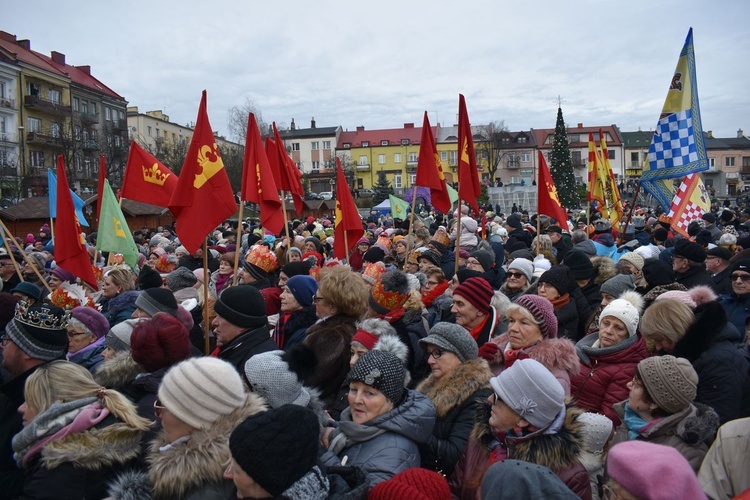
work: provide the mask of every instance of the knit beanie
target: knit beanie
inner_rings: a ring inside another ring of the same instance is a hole
[[[557,338],[558,328],[557,320],[554,313],[554,309],[550,301],[543,297],[535,295],[523,295],[516,300],[514,304],[522,307],[529,311],[532,316],[539,322],[539,327],[544,338]]]
[[[445,477],[439,473],[418,467],[413,467],[399,473],[388,480],[379,483],[371,489],[367,497],[367,500],[451,500],[450,488]]]
[[[235,428],[229,439],[229,448],[235,461],[249,477],[275,498],[281,497],[284,492],[305,475],[313,470],[317,460],[320,428],[317,417],[311,410],[295,405],[286,405],[250,416]]]
[[[635,289],[635,277],[632,275],[618,274],[603,283],[600,288],[600,293],[606,293],[611,296],[617,298],[626,291]]]
[[[469,254],[469,256],[475,258],[480,264],[485,272],[490,270],[494,263],[494,256],[483,250],[478,250]]]
[[[265,303],[263,297],[258,289],[250,285],[241,285],[227,288],[216,300],[214,308],[216,314],[237,326],[245,328],[261,327],[267,324],[268,320],[265,314]]]
[[[543,429],[549,426],[565,407],[565,393],[560,383],[546,367],[534,359],[528,358],[518,360],[498,375],[490,379],[490,383],[497,396],[517,414],[537,429]]]
[[[464,283],[467,279],[475,277],[483,277],[483,272],[467,268],[460,268],[456,274],[459,284]]]
[[[644,278],[650,287],[661,286],[670,284],[675,281],[674,273],[672,267],[668,264],[659,259],[653,259],[646,262],[645,263],[642,271]]]
[[[92,307],[79,306],[72,309],[71,314],[70,312],[71,317],[81,322],[98,339],[102,338],[108,332],[110,328],[108,320],[97,310]]]
[[[200,357],[187,359],[170,368],[164,377],[158,391],[158,398],[167,409],[178,418],[193,428],[205,430],[213,426],[215,422],[241,408],[247,400],[242,380],[233,366],[227,362],[214,357]]]
[[[73,273],[58,266],[51,270],[50,273],[56,276],[62,281],[66,281],[70,283],[76,283],[76,277]],[[40,269],[43,269],[43,265]]]
[[[508,217],[505,222],[506,225],[514,229],[517,229],[521,227],[521,218],[514,214]]]
[[[570,286],[570,281],[568,277],[569,272],[567,268],[563,266],[556,266],[551,267],[548,271],[544,272],[538,279],[537,283],[546,283],[554,287],[561,296],[567,294]]]
[[[531,282],[533,278],[534,266],[531,260],[523,258],[516,258],[508,265],[508,271],[515,270],[522,272],[526,276],[527,282]]]
[[[572,492],[556,474],[546,467],[525,461],[508,459],[496,463],[489,467],[483,477],[481,486],[482,498],[486,500],[548,499],[561,500],[576,500],[580,497]]]
[[[691,465],[682,454],[673,447],[656,444],[640,440],[621,442],[609,449],[606,466],[607,475],[616,481],[637,498],[647,500],[669,500],[677,498],[684,500],[703,500],[707,498]]]
[[[66,328],[68,316],[62,308],[56,306],[43,304],[35,304],[27,307],[24,301],[16,303],[14,318],[6,325],[5,334],[19,349],[32,358],[44,361],[59,359],[67,352],[68,342]]]
[[[602,311],[599,316],[599,325],[605,317],[613,317],[623,322],[627,329],[630,337],[635,337],[640,318],[639,311],[630,301],[623,299],[615,299],[608,304]]]
[[[177,303],[173,293],[169,290],[164,288],[149,288],[139,294],[135,301],[136,307],[147,313],[151,317],[160,312],[164,312],[176,317],[177,311]]]
[[[17,284],[14,288],[9,291],[11,294],[15,293],[19,293],[28,297],[32,298],[38,302],[41,298],[41,291],[39,287],[30,282],[24,281]],[[13,313],[13,307],[10,310],[11,316]]]
[[[670,290],[661,294],[656,297],[655,301],[668,300],[679,300],[692,309],[694,309],[699,305],[718,300],[718,296],[713,291],[710,287],[703,285],[698,285],[686,291],[678,290]]]
[[[310,271],[310,266],[308,262],[297,261],[295,262],[290,262],[281,267],[281,272],[283,273],[289,278],[300,275],[309,275]]]
[[[312,396],[304,386],[298,374],[291,368],[284,350],[276,350],[254,355],[251,359],[246,362],[244,369],[245,376],[253,392],[263,397],[271,408],[278,408],[287,404],[307,406]],[[310,354],[314,363],[315,359],[310,350],[306,349]]]
[[[578,250],[572,250],[567,253],[562,263],[566,266],[571,269],[571,275],[574,280],[583,280],[592,278],[594,276],[595,272],[593,264],[586,254]]]
[[[425,251],[419,256],[418,260],[424,259],[428,260],[432,264],[439,267],[442,259],[441,255],[435,250],[430,249]]]
[[[33,265],[35,266],[37,270],[44,270],[46,266],[46,258],[44,254],[40,252],[28,252],[27,255],[28,258],[33,261]],[[75,276],[67,271],[63,270],[63,272],[68,274],[73,277],[73,280],[60,278],[63,281],[69,281],[74,284],[75,280]]]
[[[149,266],[144,264],[138,276],[137,281],[138,288],[142,290],[161,287],[163,283],[160,274]]]
[[[509,254],[509,260],[513,260],[522,258],[533,262],[534,256],[522,242],[518,242],[515,246],[520,246],[521,248],[513,250]]]
[[[359,357],[347,376],[347,383],[359,381],[378,390],[397,407],[401,403],[405,395],[404,384],[406,375],[406,371],[402,363],[394,353],[378,350],[372,350]]]
[[[433,345],[439,348],[443,351],[451,352],[457,356],[461,362],[468,361],[474,359],[478,356],[478,347],[476,342],[466,329],[454,323],[440,322],[434,325],[430,330],[427,336],[419,340],[419,343],[425,350],[428,345]]]
[[[185,267],[178,267],[166,277],[166,284],[173,293],[186,288],[192,288],[198,281],[194,273]]]
[[[130,351],[130,341],[133,329],[138,323],[147,320],[140,318],[136,319],[129,319],[114,325],[106,335],[105,340],[107,346],[117,352]]]
[[[458,295],[464,298],[478,310],[489,314],[491,308],[490,303],[494,294],[494,292],[488,281],[481,277],[474,277],[466,280],[454,289],[453,294]]]
[[[410,289],[408,280],[404,272],[398,271],[391,271],[383,274],[378,282],[371,289],[369,300],[369,304],[372,310],[381,315],[401,308],[405,302],[409,299],[410,293]]]
[[[366,262],[375,263],[379,262],[384,261],[385,257],[385,251],[380,246],[374,246],[369,249],[363,254],[363,261]]]
[[[598,455],[602,453],[612,433],[613,427],[613,423],[611,419],[602,414],[590,412],[585,412],[578,417],[578,422],[583,424],[583,450]]]
[[[188,358],[191,347],[188,330],[185,325],[176,318],[166,313],[157,313],[151,319],[139,322],[133,329],[130,338],[130,346],[133,359],[149,373],[171,366],[178,362]]]
[[[633,252],[628,252],[621,255],[619,261],[622,262],[628,262],[635,266],[638,271],[642,271],[644,264],[644,259],[639,253]]]
[[[651,399],[662,409],[671,414],[677,413],[688,407],[694,400],[697,393],[698,375],[688,360],[668,355],[647,358],[639,362],[637,366],[638,373]]]
[[[287,279],[286,286],[299,304],[303,307],[307,307],[313,304],[313,298],[318,289],[318,282],[313,277],[306,275],[297,275]]]

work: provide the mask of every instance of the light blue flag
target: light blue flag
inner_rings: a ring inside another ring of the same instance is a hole
[[[56,218],[56,207],[57,185],[57,178],[55,173],[50,169],[48,169],[48,181],[49,193],[48,197],[49,201],[49,210],[51,218]],[[76,194],[71,190],[70,190],[75,208],[77,217],[80,225],[88,227],[89,225],[84,216],[83,209],[85,202]]]
[[[695,69],[695,62],[692,27],[688,34],[671,81],[665,102],[648,152],[648,163],[644,168],[641,179],[641,184],[658,202],[667,212],[670,208],[674,193],[674,187],[671,179],[677,178],[681,179],[688,174],[709,169],[701,121]]]

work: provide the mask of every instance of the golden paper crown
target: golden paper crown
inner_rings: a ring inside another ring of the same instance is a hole
[[[247,262],[258,267],[267,273],[271,273],[277,269],[278,263],[276,255],[265,245],[256,245],[251,248],[246,257]]]
[[[373,286],[380,281],[381,275],[386,272],[385,265],[381,262],[376,263],[370,263],[365,266],[362,275],[363,279],[368,283]]]
[[[410,251],[407,257],[407,263],[415,265],[419,264],[418,260],[422,253],[423,252],[416,250]]]
[[[392,245],[392,243],[388,235],[384,232],[380,234],[376,243],[377,244],[381,245],[386,251],[386,252],[390,250]]]
[[[391,311],[401,308],[408,299],[410,295],[409,293],[400,293],[396,290],[390,291],[385,290],[382,281],[377,281],[373,287],[371,293],[372,300],[378,305],[384,309]]]
[[[160,273],[165,274],[174,271],[176,266],[176,262],[169,256],[164,255],[159,257],[155,265],[155,269]]]
[[[158,185],[162,186],[171,173],[166,173],[161,171],[158,167],[157,163],[155,163],[150,167],[142,166],[143,174],[144,181]]]

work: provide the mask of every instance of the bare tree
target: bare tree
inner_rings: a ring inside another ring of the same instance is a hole
[[[475,145],[475,150],[480,156],[481,160],[487,159],[487,168],[490,181],[494,182],[497,171],[504,157],[510,153],[508,148],[512,146],[512,142],[508,127],[507,128],[503,121],[495,121],[478,127],[480,130],[481,141],[477,141]]]
[[[248,118],[249,113],[254,113],[261,135],[266,135],[269,129],[269,125],[263,120],[260,108],[255,102],[246,97],[245,103],[240,106],[234,106],[228,110],[228,128],[230,137],[236,142],[241,144],[245,144],[247,128]]]

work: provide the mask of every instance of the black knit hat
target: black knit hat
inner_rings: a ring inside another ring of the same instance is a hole
[[[505,224],[510,227],[514,229],[517,229],[521,227],[521,218],[516,215],[510,215],[506,220]]]
[[[279,497],[287,489],[313,469],[317,459],[320,427],[315,413],[307,408],[295,405],[286,405],[250,416],[232,432],[229,442],[229,447],[233,458],[243,471],[274,497]]]
[[[310,266],[308,262],[297,261],[295,262],[290,262],[281,267],[281,271],[289,278],[299,275],[309,275],[310,270]]]
[[[644,278],[650,287],[666,285],[673,283],[675,280],[673,269],[666,263],[658,259],[649,259],[645,261],[642,271]]]
[[[487,252],[483,250],[478,250],[471,253],[470,256],[476,259],[481,265],[485,272],[490,270],[494,263],[494,256]]]
[[[173,293],[183,289],[193,287],[197,282],[197,278],[194,273],[184,266],[180,266],[173,271],[166,277],[166,284]]]
[[[247,261],[243,261],[243,268],[252,276],[257,280],[265,279],[269,277],[268,273],[259,267]]]
[[[402,401],[405,394],[405,383],[406,371],[401,361],[393,353],[379,350],[370,350],[359,358],[351,369],[347,378],[348,383],[359,381],[378,390],[397,407]]]
[[[144,311],[152,317],[159,312],[164,312],[176,317],[178,305],[174,295],[169,289],[161,288],[150,288],[140,293],[135,302],[136,307]]]
[[[595,272],[593,264],[586,254],[577,250],[573,250],[567,253],[562,263],[571,270],[571,277],[576,280],[590,279],[594,276]]]
[[[569,272],[567,267],[555,265],[541,275],[538,280],[538,283],[547,283],[556,289],[560,295],[564,295],[568,292],[570,285]]]
[[[442,259],[440,255],[437,251],[429,249],[425,251],[419,256],[418,260],[425,259],[429,261],[434,265],[439,267]]]
[[[363,261],[373,263],[382,262],[385,258],[385,252],[382,247],[377,246],[373,246],[364,253],[363,257]]]
[[[240,285],[225,289],[216,301],[214,308],[216,314],[227,320],[230,323],[243,328],[261,327],[267,324],[268,320],[265,313],[265,303],[263,297],[258,289],[250,285]]]
[[[162,286],[162,279],[159,273],[152,268],[146,265],[144,265],[139,274],[137,281],[138,288],[142,290],[153,288],[158,288]]]
[[[36,304],[29,307],[23,300],[16,304],[15,317],[6,325],[5,332],[8,338],[23,352],[34,359],[48,361],[59,359],[64,355],[68,347],[68,339],[66,331],[67,322],[69,317],[61,307],[43,304]]]
[[[470,278],[477,277],[482,277],[483,273],[472,269],[462,268],[457,271],[456,275],[460,284]]]

